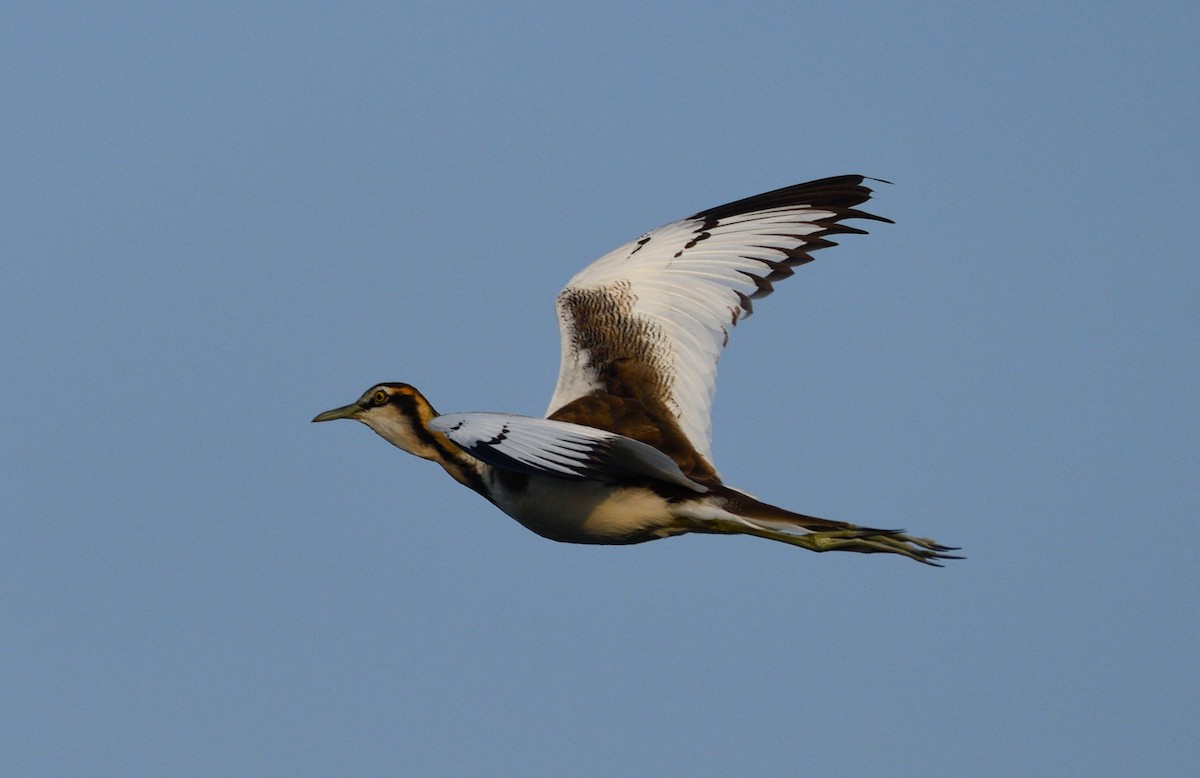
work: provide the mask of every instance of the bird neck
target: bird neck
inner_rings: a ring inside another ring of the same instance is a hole
[[[487,465],[464,452],[456,446],[442,433],[431,429],[428,424],[438,414],[424,396],[414,389],[406,394],[395,396],[388,407],[394,407],[396,414],[367,419],[368,426],[394,445],[414,455],[437,463],[457,481],[487,497],[488,491],[485,484],[484,475]]]
[[[426,429],[436,442],[436,455],[424,457],[438,463],[455,480],[491,500],[490,491],[486,485],[485,472],[490,466],[467,454],[452,444],[444,434]]]

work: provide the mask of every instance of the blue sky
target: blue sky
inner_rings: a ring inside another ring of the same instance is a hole
[[[1168,775],[1197,768],[1197,564],[1200,297],[1197,10],[1186,3],[552,5],[216,4],[176,9],[133,3],[40,5],[0,12],[1,390],[5,399],[0,559],[0,771],[7,775],[499,775]],[[964,548],[970,559],[936,571],[897,558],[818,554],[754,539],[690,537],[620,549],[557,545],[531,534],[426,463],[394,450],[359,425],[308,423],[381,379],[415,383],[439,409],[541,413],[553,387],[559,355],[552,297],[585,262],[652,227],[717,203],[841,172],[885,177],[871,209],[896,220],[821,253],[740,326],[722,363],[713,452],[725,478],[771,502],[816,515],[908,529]]]

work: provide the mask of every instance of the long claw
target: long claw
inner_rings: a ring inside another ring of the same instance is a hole
[[[848,525],[843,528],[805,532],[797,532],[764,525],[745,519],[738,521],[712,519],[687,527],[691,531],[731,534],[747,534],[787,543],[818,552],[833,551],[847,551],[861,553],[894,553],[931,566],[942,567],[941,561],[961,559],[965,558],[947,552],[960,550],[955,547],[945,546],[928,539],[912,537],[899,530],[885,530]]]
[[[943,566],[936,560],[950,560],[964,558],[946,552],[959,549],[938,544],[928,539],[911,537],[901,532],[890,532],[886,531],[875,534],[864,535],[856,530],[839,530],[824,532],[816,532],[803,536],[809,539],[804,545],[818,551],[835,550],[863,553],[895,553],[932,566]]]

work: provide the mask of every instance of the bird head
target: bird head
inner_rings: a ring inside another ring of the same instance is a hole
[[[428,424],[437,414],[422,394],[410,385],[402,383],[382,383],[369,388],[356,402],[318,414],[312,421],[321,422],[339,419],[352,419],[362,422],[386,440],[399,448],[422,458],[435,459],[439,457],[439,442],[435,437],[441,434],[428,429]]]

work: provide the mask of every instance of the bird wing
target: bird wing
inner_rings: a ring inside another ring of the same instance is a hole
[[[488,413],[453,413],[435,417],[429,424],[430,428],[444,434],[456,445],[476,458],[493,466],[530,474],[577,480],[610,480],[615,477],[643,476],[685,487],[697,492],[707,492],[707,487],[689,480],[670,457],[649,445],[617,434],[577,424],[508,414]]]
[[[839,233],[865,234],[864,230],[841,223],[849,218],[891,221],[855,209],[872,194],[860,175],[846,175],[790,186],[713,208],[658,228],[594,261],[571,279],[556,300],[562,346],[559,378],[546,416],[593,423],[583,402],[597,396],[637,399],[656,426],[673,422],[694,451],[675,456],[692,475],[696,465],[711,472],[711,406],[714,395],[717,364],[732,327],[752,313],[752,301],[773,292],[773,283],[792,275],[794,267],[811,261],[811,251],[836,244],[827,237]],[[598,414],[597,426],[623,433],[611,415]]]

